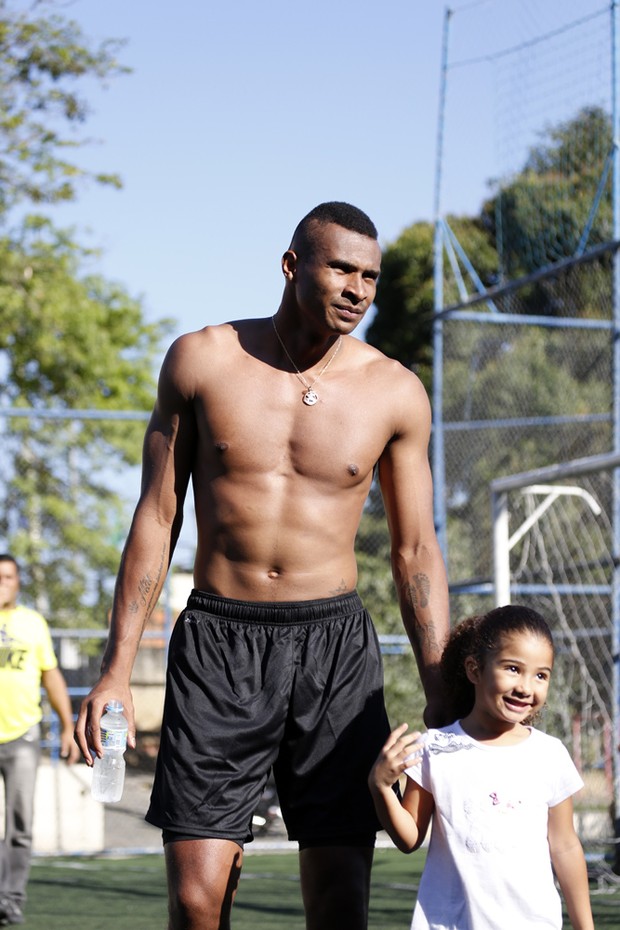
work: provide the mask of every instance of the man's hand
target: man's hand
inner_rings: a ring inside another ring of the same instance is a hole
[[[74,731],[74,739],[81,752],[87,765],[92,766],[94,761],[93,756],[102,757],[103,751],[101,740],[100,721],[105,711],[106,704],[113,700],[119,700],[123,705],[123,713],[128,722],[128,746],[135,749],[135,723],[133,701],[128,684],[121,684],[108,674],[102,676],[82,703]]]

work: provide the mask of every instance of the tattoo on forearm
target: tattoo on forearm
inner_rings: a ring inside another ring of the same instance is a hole
[[[166,568],[167,545],[163,544],[160,556],[160,561],[157,570],[155,579],[152,588],[149,600],[147,604],[147,617],[155,605],[159,590],[161,580],[165,574]]]
[[[438,639],[435,624],[429,616],[425,622],[421,622],[417,612],[430,606],[430,578],[424,573],[416,573],[404,587],[404,594],[413,614],[410,634],[414,633],[413,645],[415,650],[422,656],[438,655],[441,651],[441,646]]]
[[[429,606],[430,598],[430,581],[427,575],[423,573],[418,573],[413,576],[411,583],[407,584],[406,589],[407,599],[414,611],[420,608],[425,608]]]
[[[429,655],[440,655],[442,650],[441,645],[437,637],[435,625],[431,622],[423,626],[416,620],[416,627],[421,648],[424,654]]]
[[[152,587],[152,580],[149,574],[146,574],[143,578],[139,580],[138,585],[138,590],[140,595],[140,599],[143,606],[147,605],[148,596],[150,591]]]

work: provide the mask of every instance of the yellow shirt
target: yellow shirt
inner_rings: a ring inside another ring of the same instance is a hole
[[[42,672],[56,667],[57,663],[47,623],[39,613],[19,605],[14,608],[0,611],[0,743],[4,743],[18,738],[42,718],[40,699],[41,677]]]

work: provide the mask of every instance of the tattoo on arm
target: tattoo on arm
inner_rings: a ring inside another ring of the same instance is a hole
[[[418,573],[413,576],[411,583],[407,584],[406,589],[407,600],[414,611],[419,608],[425,608],[429,606],[430,598],[430,581],[427,575],[423,573]]]
[[[139,599],[135,599],[130,602],[128,606],[128,611],[132,614],[136,615],[142,610],[143,617],[147,618],[155,605],[159,586],[159,582],[165,570],[167,546],[163,545],[160,560],[154,580],[148,572],[138,581],[138,589]]]
[[[138,590],[140,595],[140,599],[143,606],[146,606],[149,592],[152,586],[152,580],[149,574],[146,574],[138,583]]]
[[[149,616],[155,605],[159,590],[160,581],[166,573],[166,563],[167,545],[163,544],[160,555],[160,559],[156,574],[155,582],[150,584],[152,588],[150,597],[146,605],[147,609],[147,616]],[[149,582],[151,581],[149,577]]]
[[[430,607],[430,578],[424,573],[417,573],[412,576],[411,582],[405,585],[405,594],[407,601],[413,612],[413,621],[417,646],[423,654],[439,654],[442,648],[438,640],[436,627],[431,617],[422,623],[417,614],[418,610]]]

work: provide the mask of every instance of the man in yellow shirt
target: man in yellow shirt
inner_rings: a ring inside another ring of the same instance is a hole
[[[12,555],[0,554],[0,772],[5,786],[5,824],[4,839],[0,844],[0,925],[24,923],[22,908],[30,869],[35,782],[40,753],[41,686],[45,687],[50,704],[59,716],[61,724],[61,756],[71,763],[79,757],[79,750],[73,739],[73,721],[71,704],[65,680],[58,666],[46,621],[39,613],[17,604],[20,582],[19,567]]]

